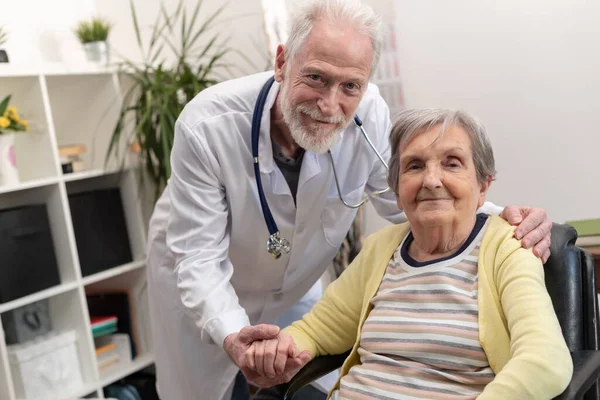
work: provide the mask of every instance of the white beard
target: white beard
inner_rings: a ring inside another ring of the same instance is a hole
[[[342,131],[346,128],[351,121],[342,114],[331,117],[327,117],[322,114],[317,106],[311,106],[307,104],[301,104],[292,109],[288,102],[289,81],[284,81],[281,88],[279,103],[284,121],[288,127],[294,140],[299,146],[308,151],[318,154],[324,153],[336,144]],[[309,127],[305,126],[302,120],[302,114],[309,116],[312,120],[324,122],[337,125],[327,127],[321,126],[316,122]]]

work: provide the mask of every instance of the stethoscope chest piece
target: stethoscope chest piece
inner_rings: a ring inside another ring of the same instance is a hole
[[[290,242],[286,239],[280,236],[279,232],[277,232],[271,235],[270,235],[268,239],[266,244],[266,248],[269,254],[275,259],[279,259],[282,254],[282,252],[286,253],[286,254],[290,252]]]

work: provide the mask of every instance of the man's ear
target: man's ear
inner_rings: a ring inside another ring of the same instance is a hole
[[[275,80],[280,83],[284,77],[285,66],[286,62],[285,57],[285,51],[284,46],[280,44],[277,49],[274,68],[275,76]]]

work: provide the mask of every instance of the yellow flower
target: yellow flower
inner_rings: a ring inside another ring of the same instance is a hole
[[[10,121],[7,117],[2,116],[1,118],[0,116],[0,128],[7,128],[9,126],[11,122]]]
[[[21,124],[25,131],[27,131],[29,129],[29,125],[28,121],[24,120],[21,120]]]
[[[20,117],[18,113],[16,108],[11,106],[7,108],[7,117],[14,121],[14,122],[18,124],[20,121]]]

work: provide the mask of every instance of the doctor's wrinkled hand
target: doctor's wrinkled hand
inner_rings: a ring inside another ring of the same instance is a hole
[[[521,240],[521,243],[524,248],[532,248],[535,255],[540,258],[544,264],[550,256],[551,234],[552,222],[547,216],[545,210],[538,208],[514,206],[506,206],[502,212],[501,217],[512,225],[517,227],[514,234],[517,240]]]
[[[267,340],[277,337],[280,331],[279,327],[275,325],[263,324],[253,326],[248,326],[241,329],[240,332],[231,334],[226,337],[223,344],[224,349],[234,363],[237,365],[247,378],[249,373],[252,375],[253,371],[248,369],[245,363],[246,359],[245,354],[247,351],[255,341]]]
[[[294,375],[307,363],[311,360],[311,356],[309,351],[300,352],[294,342],[291,336],[281,331],[277,338],[268,340],[256,341],[248,350],[245,355],[246,360],[245,364],[249,369],[254,371],[254,375],[249,381],[262,388],[271,387],[283,383],[289,382]]]

